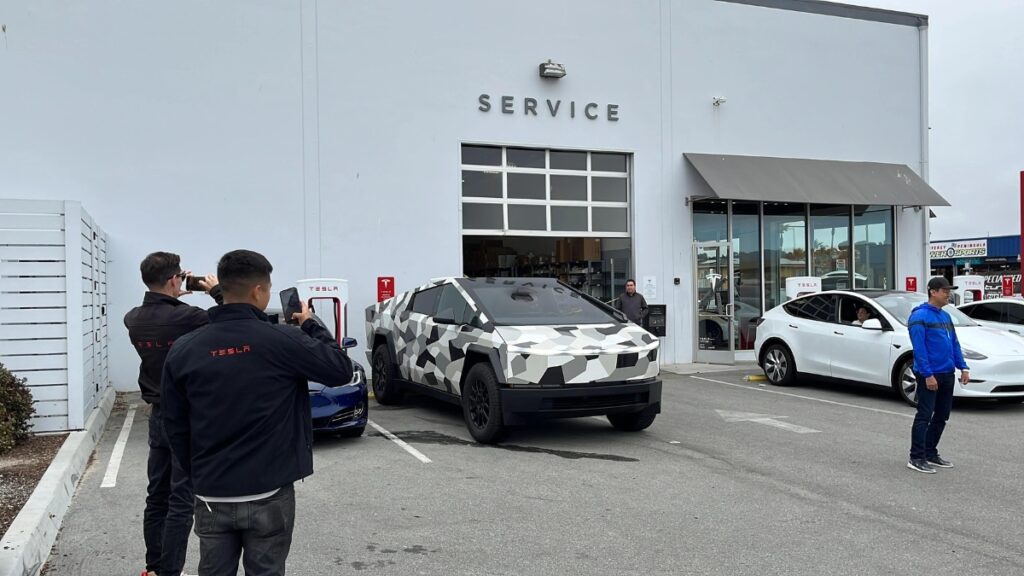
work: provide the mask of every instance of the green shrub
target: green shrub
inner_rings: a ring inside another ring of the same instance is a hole
[[[32,402],[32,397],[29,389],[25,384],[26,380],[16,376],[0,363],[0,454],[8,451],[16,444],[28,438],[30,429],[30,420],[35,411]]]

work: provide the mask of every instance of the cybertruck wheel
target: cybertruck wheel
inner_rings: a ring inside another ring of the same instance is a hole
[[[657,415],[653,410],[645,410],[640,412],[611,414],[607,415],[608,420],[614,428],[621,431],[632,432],[640,431],[649,427],[654,421]]]
[[[496,376],[490,366],[485,363],[477,363],[469,370],[462,387],[462,404],[465,422],[472,437],[479,443],[486,444],[498,442],[505,435],[500,395]]]
[[[379,345],[373,350],[371,367],[372,381],[371,385],[376,401],[383,405],[393,405],[398,404],[404,399],[398,380],[398,368],[392,363],[385,345]]]

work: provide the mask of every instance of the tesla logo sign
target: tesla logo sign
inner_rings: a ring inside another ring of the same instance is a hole
[[[1002,276],[1002,292],[1003,296],[1013,296],[1013,276]]]
[[[910,292],[917,292],[917,278],[913,276],[909,276],[911,277],[906,277],[906,290]]]
[[[308,289],[313,292],[337,292],[339,287],[335,286],[312,286]]]
[[[395,294],[394,283],[394,277],[377,277],[377,298],[379,302],[392,298]]]

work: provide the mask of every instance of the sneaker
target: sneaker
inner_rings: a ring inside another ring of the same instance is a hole
[[[924,473],[931,474],[937,473],[934,467],[933,469],[926,459],[912,459],[907,462],[907,467],[913,470]]]
[[[945,468],[953,468],[953,463],[944,459],[940,456],[937,455],[933,457],[927,458],[927,462],[931,465],[936,467]]]

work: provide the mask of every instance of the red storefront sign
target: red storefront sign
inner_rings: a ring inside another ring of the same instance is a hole
[[[1003,296],[1013,296],[1013,276],[1002,276],[1002,292]]]
[[[392,298],[395,294],[394,281],[394,277],[377,277],[377,298],[379,302]]]
[[[917,278],[914,276],[907,276],[906,279],[906,290],[910,292],[917,292]]]

